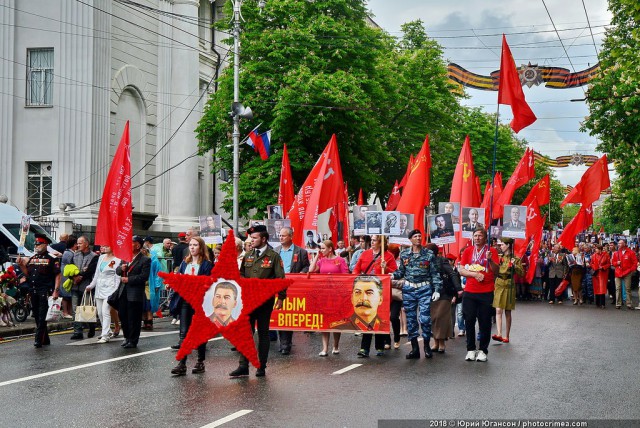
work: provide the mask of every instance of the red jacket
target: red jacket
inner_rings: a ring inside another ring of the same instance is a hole
[[[608,271],[611,265],[610,260],[609,254],[605,251],[601,251],[600,253],[593,254],[591,258],[591,263],[590,267],[595,271],[599,270],[599,269]]]
[[[613,253],[611,264],[615,267],[615,277],[621,278],[626,276],[631,273],[637,269],[638,261],[634,251],[627,247],[623,250],[618,250]]]
[[[379,256],[374,262],[374,257],[373,250],[370,249],[363,252],[359,258],[353,270],[353,274],[369,274],[380,275],[382,274],[381,261]],[[385,274],[391,273],[397,270],[397,264],[391,252],[385,250],[384,257],[386,264]]]

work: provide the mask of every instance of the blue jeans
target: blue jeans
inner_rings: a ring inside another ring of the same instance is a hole
[[[465,326],[463,313],[462,306],[462,302],[456,304],[456,310],[457,324],[459,331],[465,331]]]
[[[412,287],[405,284],[402,289],[403,293],[403,305],[405,309],[407,321],[408,340],[416,339],[419,335],[418,328],[420,324],[422,335],[426,345],[431,337],[431,321],[430,306],[432,295],[432,290],[430,286],[426,285],[419,288]]]

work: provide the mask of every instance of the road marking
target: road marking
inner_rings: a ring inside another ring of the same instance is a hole
[[[76,342],[67,343],[66,346],[75,346],[92,345],[96,345],[98,340],[95,336],[94,338],[89,338],[82,340],[74,341]],[[145,332],[141,333],[140,338],[145,338],[173,334],[178,334],[180,331],[172,331],[168,332]],[[115,338],[111,338],[110,342],[124,341],[124,336],[120,336]]]
[[[153,350],[145,351],[119,357],[79,365],[66,368],[38,374],[16,379],[0,382],[0,387],[45,377],[77,370],[123,360],[139,357],[164,351],[171,350],[171,347],[166,347]],[[217,337],[209,340],[210,342],[213,341],[222,340],[224,337]]]
[[[223,418],[217,420],[213,422],[202,427],[200,428],[214,428],[236,419],[247,414],[251,413],[253,410],[241,410],[234,413]]]
[[[362,366],[362,364],[352,364],[340,370],[333,372],[332,375],[339,375],[356,368]]]

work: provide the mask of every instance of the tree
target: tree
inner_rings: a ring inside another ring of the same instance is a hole
[[[613,187],[617,193],[604,204],[603,213],[613,216],[614,220],[607,222],[608,227],[623,227],[632,217],[621,217],[631,213],[635,216],[640,209],[640,198],[635,196],[640,185],[640,89],[637,84],[640,79],[640,58],[637,53],[640,49],[640,4],[635,0],[609,0],[609,8],[613,15],[610,28],[608,30],[599,56],[601,71],[593,81],[588,93],[587,102],[590,112],[583,127],[601,140],[597,150],[608,153],[608,159],[615,163],[618,176],[618,185]]]
[[[402,49],[398,42],[379,29],[368,26],[365,2],[361,0],[328,0],[318,1],[272,0],[260,15],[255,2],[244,2],[241,62],[241,101],[252,107],[257,118],[242,124],[244,134],[261,122],[264,128],[272,129],[274,155],[263,163],[253,152],[243,149],[241,154],[240,207],[243,216],[251,208],[261,209],[276,199],[281,147],[284,142],[288,145],[294,181],[299,184],[303,181],[332,134],[337,135],[344,176],[353,191],[360,188],[383,195],[391,189],[390,183],[404,173],[410,153],[417,151],[427,133],[434,135],[434,141],[455,123],[453,118],[460,107],[448,81],[441,48],[432,40],[422,40],[415,50]],[[232,151],[229,145],[231,129],[228,113],[232,99],[233,75],[228,68],[221,75],[218,90],[208,101],[198,128],[201,151],[215,150],[214,171],[232,168]],[[223,206],[228,210],[232,203],[228,199]],[[228,23],[222,22],[221,29],[228,29]],[[230,184],[222,188],[230,194]]]

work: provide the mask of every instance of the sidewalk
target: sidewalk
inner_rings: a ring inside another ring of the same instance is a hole
[[[35,331],[35,319],[30,316],[22,323],[16,323],[16,327],[0,327],[0,343],[4,340],[29,335],[33,335]],[[47,327],[49,332],[56,331],[61,331],[71,329],[73,325],[73,320],[65,319],[58,322],[48,322]]]
[[[12,339],[23,336],[33,335],[35,332],[35,319],[30,316],[22,323],[16,323],[16,327],[0,327],[0,343],[5,340]],[[47,328],[49,332],[69,330],[73,328],[73,320],[66,319],[56,322],[47,322]],[[158,318],[154,316],[154,323],[159,323],[170,322],[172,318],[166,310],[163,318]]]

